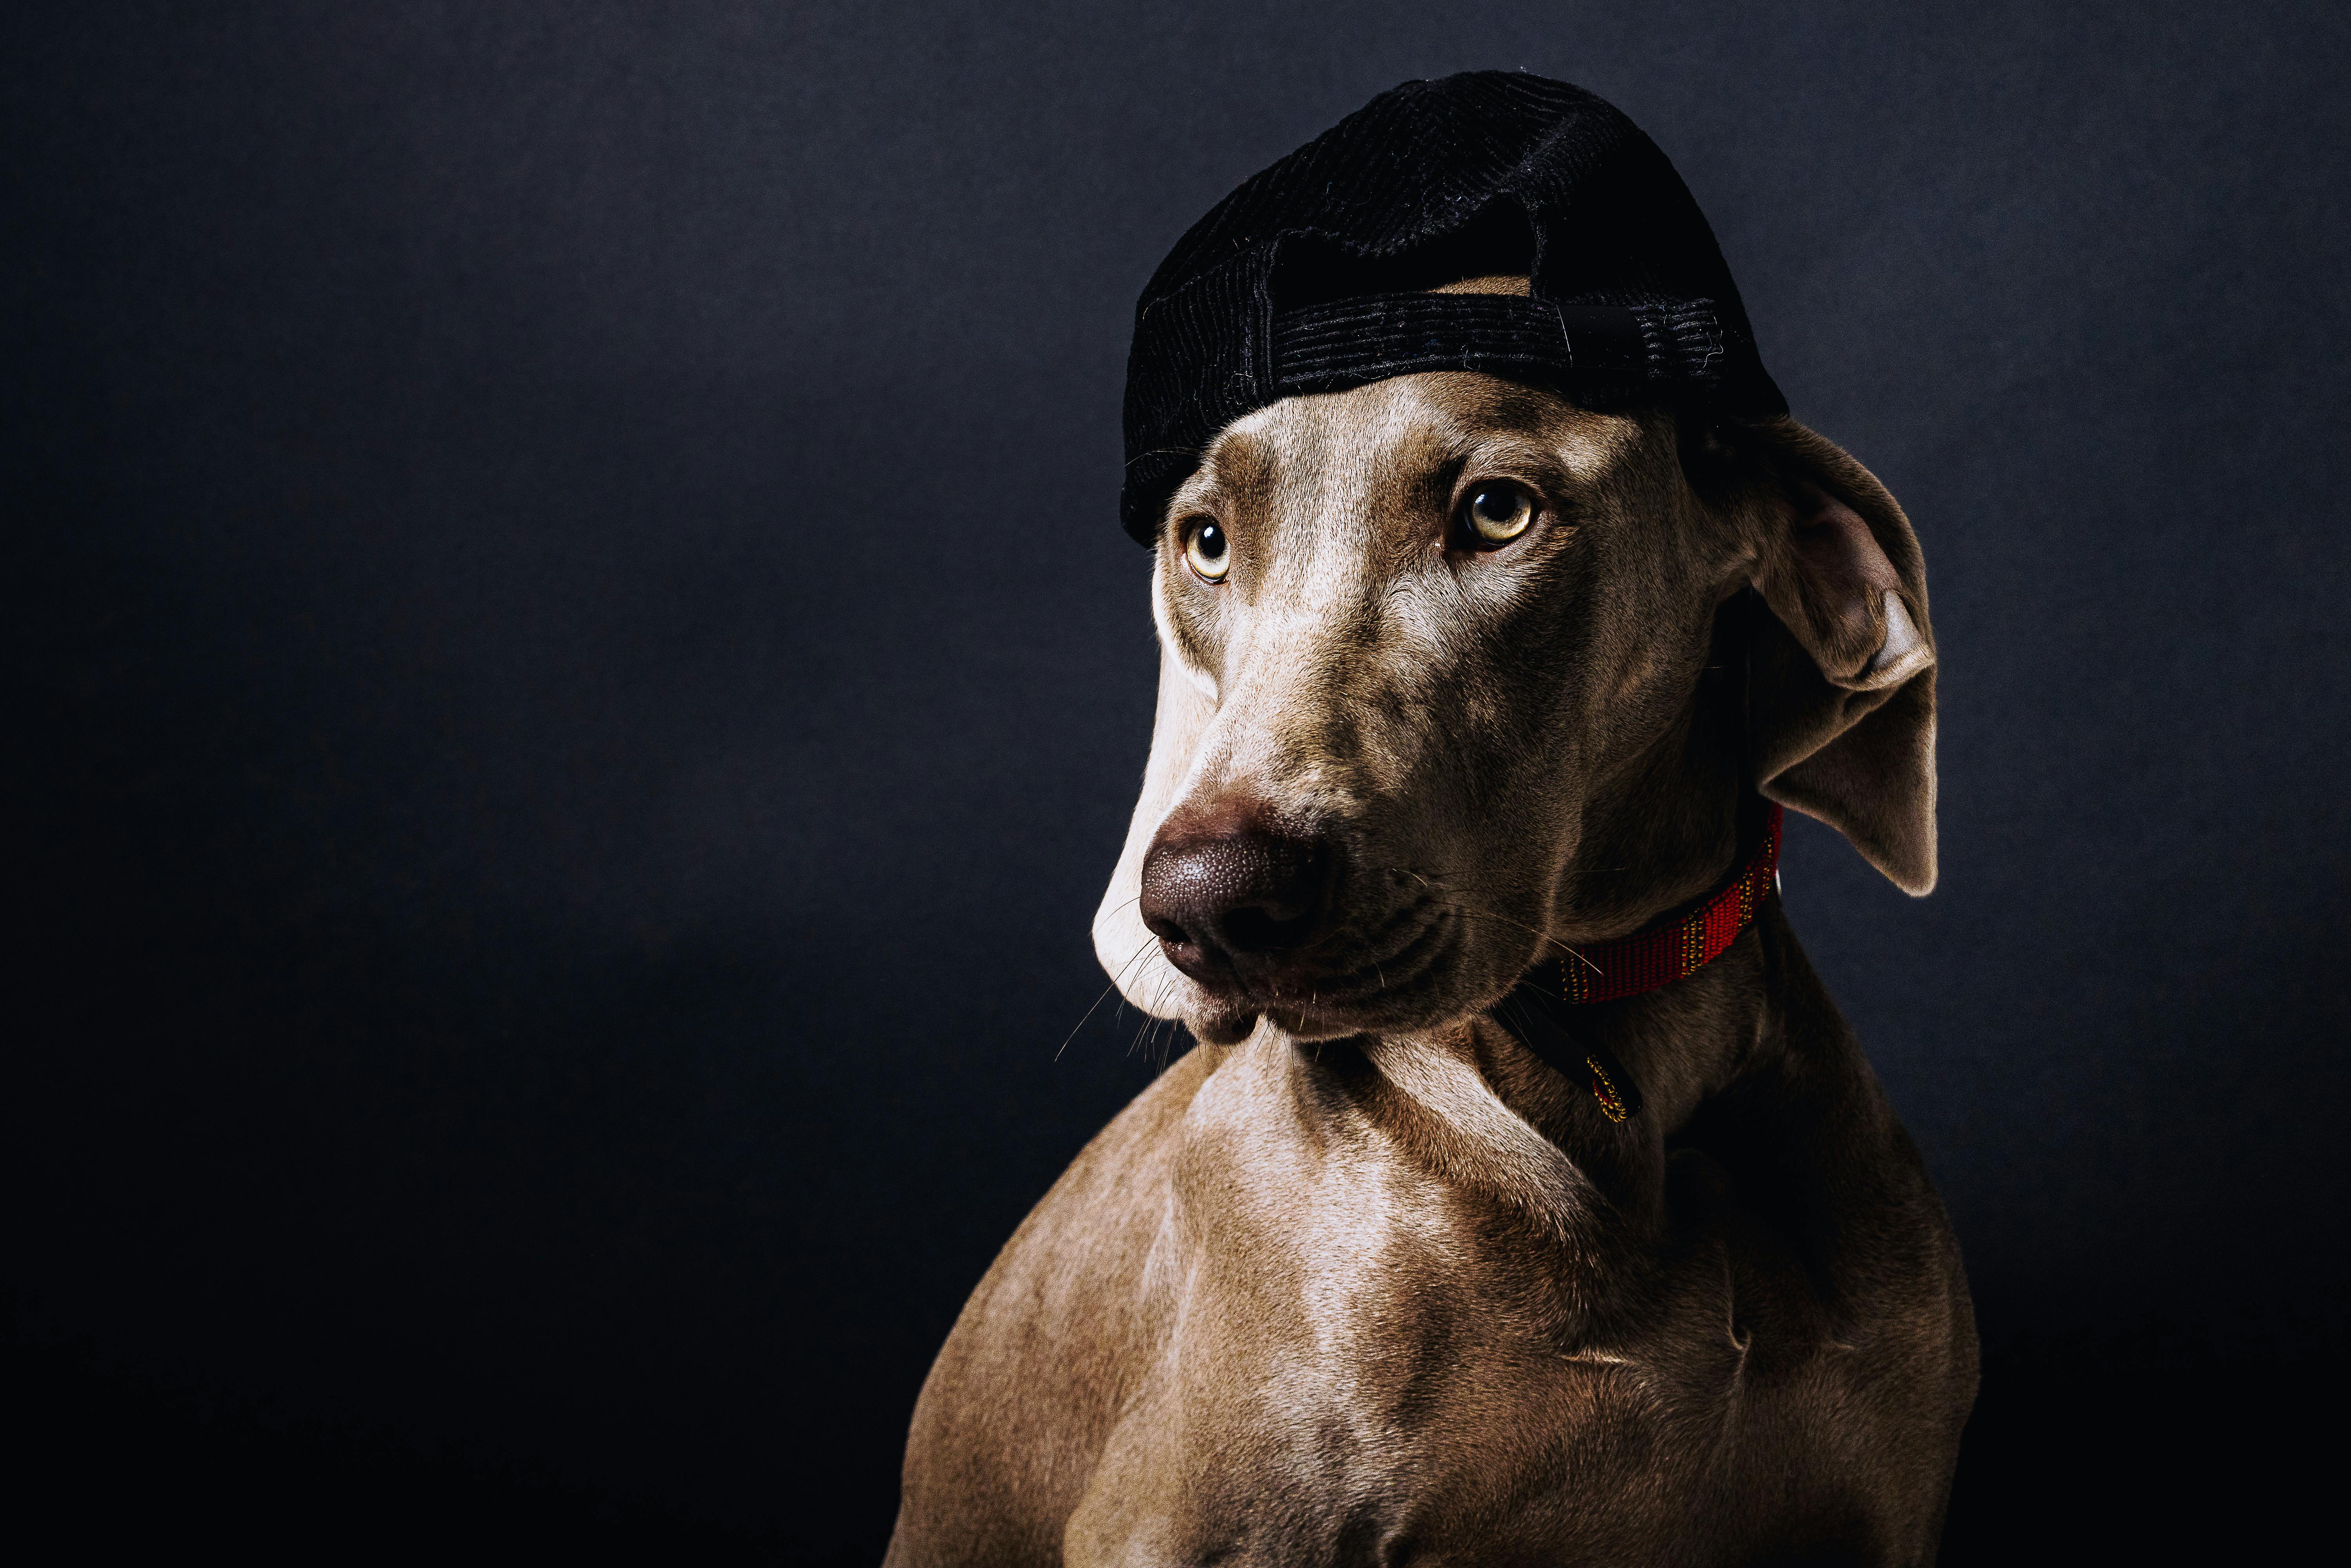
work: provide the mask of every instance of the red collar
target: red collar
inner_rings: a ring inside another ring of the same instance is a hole
[[[1611,941],[1567,949],[1537,964],[1493,1015],[1555,1070],[1588,1085],[1604,1116],[1616,1123],[1639,1113],[1643,1098],[1629,1073],[1573,1019],[1574,1007],[1639,995],[1687,977],[1719,956],[1749,926],[1775,885],[1783,818],[1780,805],[1768,804],[1757,849],[1726,884],[1694,906],[1670,915],[1632,935]]]
[[[1720,954],[1749,926],[1774,884],[1782,836],[1782,809],[1769,803],[1758,848],[1729,882],[1692,909],[1655,923],[1630,936],[1578,948],[1569,947],[1554,960],[1560,972],[1560,998],[1573,1006],[1612,1000],[1656,989],[1693,974]]]

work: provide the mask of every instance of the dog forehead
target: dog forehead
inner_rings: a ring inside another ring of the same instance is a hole
[[[1533,461],[1564,469],[1567,478],[1591,479],[1622,458],[1641,432],[1637,422],[1578,407],[1553,392],[1476,372],[1426,372],[1384,380],[1343,392],[1288,397],[1234,422],[1210,444],[1196,480],[1241,499],[1267,501],[1281,490],[1410,490],[1441,471],[1484,460],[1507,466]]]

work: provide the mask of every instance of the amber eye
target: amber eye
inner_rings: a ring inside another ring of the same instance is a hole
[[[1487,481],[1472,486],[1463,503],[1460,514],[1462,542],[1472,549],[1505,544],[1522,535],[1533,522],[1537,511],[1534,498],[1524,487],[1509,481]]]
[[[1227,573],[1231,563],[1228,542],[1223,529],[1210,519],[1193,519],[1186,528],[1184,549],[1186,561],[1198,577],[1209,582],[1219,581]]]

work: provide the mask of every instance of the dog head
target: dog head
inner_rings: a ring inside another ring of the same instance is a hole
[[[1655,411],[1596,413],[1545,392],[1472,372],[1414,374],[1269,405],[1227,426],[1166,507],[1153,578],[1163,673],[1143,796],[1093,931],[1099,956],[1130,1001],[1214,1041],[1238,1039],[1265,1015],[1301,1040],[1424,1029],[1492,1005],[1550,944],[1625,934],[1722,874],[1732,852],[1725,808],[1747,784],[1834,826],[1899,886],[1924,894],[1935,880],[1932,643],[1917,541],[1891,497],[1850,456],[1789,420],[1723,430]]]

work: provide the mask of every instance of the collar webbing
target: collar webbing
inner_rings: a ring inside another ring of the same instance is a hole
[[[1750,859],[1728,883],[1691,910],[1616,940],[1568,949],[1550,961],[1558,969],[1559,998],[1571,1006],[1606,1001],[1650,991],[1689,976],[1719,956],[1750,925],[1774,882],[1782,836],[1782,809],[1774,802],[1766,810],[1760,842]]]

